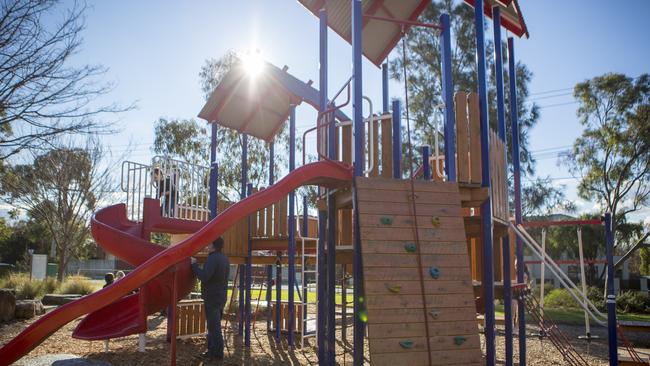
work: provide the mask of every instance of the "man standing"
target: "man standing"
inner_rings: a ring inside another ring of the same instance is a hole
[[[208,333],[207,338],[207,351],[201,355],[208,358],[224,359],[224,346],[223,337],[221,329],[221,321],[223,309],[227,298],[227,293],[229,273],[229,261],[226,255],[222,253],[224,242],[223,238],[219,237],[211,245],[209,254],[203,268],[199,267],[195,258],[191,259],[193,271],[201,282],[201,293],[205,307]]]

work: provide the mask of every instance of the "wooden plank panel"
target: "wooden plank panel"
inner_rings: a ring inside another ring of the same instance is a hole
[[[415,241],[414,229],[410,228],[393,228],[389,226],[388,227],[382,228],[365,227],[361,229],[361,240],[398,240]],[[465,236],[464,231],[455,229],[439,229],[435,230],[429,229],[418,229],[419,240],[440,241],[465,241]]]
[[[470,167],[469,128],[467,114],[467,94],[464,92],[457,92],[454,97],[455,105],[456,130],[457,134],[457,162],[458,182],[470,182]]]
[[[393,294],[393,291],[399,291],[394,295],[403,295],[420,294],[422,285],[417,277],[410,281],[366,281],[364,290],[367,295],[378,294]],[[471,282],[468,278],[467,280],[457,281],[435,280],[424,280],[424,291],[428,294],[463,294],[472,293]]]
[[[374,324],[368,329],[369,337],[378,339],[389,338],[416,337],[425,337],[425,323],[402,323],[400,324]],[[439,336],[451,336],[471,334],[478,334],[478,322],[474,320],[472,321],[446,322],[429,322],[429,333]]]
[[[372,142],[373,150],[372,158],[373,156],[373,166],[368,176],[375,177],[379,176],[379,126],[378,121],[375,120],[370,128],[372,128],[374,137]]]
[[[470,136],[469,142],[470,150],[470,182],[475,183],[481,183],[482,179],[481,166],[481,152],[480,129],[480,115],[478,94],[474,93],[470,93],[468,96],[469,128]]]
[[[279,202],[277,202],[273,204],[273,233],[272,237],[279,237],[280,231],[280,207]]]
[[[367,308],[371,317],[371,309],[388,309],[411,308],[423,308],[422,296],[420,294],[416,295],[399,295],[391,294],[389,295],[375,295],[367,297]],[[474,299],[470,296],[462,295],[464,296],[451,295],[447,296],[431,295],[425,295],[427,308],[448,308],[469,307],[475,304]]]
[[[273,205],[271,205],[265,208],[266,212],[265,217],[266,215],[266,220],[265,231],[263,236],[268,237],[272,237],[273,235]]]
[[[381,140],[382,142],[381,147],[382,151],[381,164],[381,176],[387,178],[391,178],[392,176],[393,165],[392,150],[392,118],[381,119]]]
[[[424,216],[417,215],[417,221],[418,227],[422,229],[436,229],[440,228],[449,229],[456,229],[456,230],[464,228],[464,223],[462,218],[458,217],[446,217]],[[390,227],[395,228],[413,228],[415,220],[412,215],[391,215],[392,222]],[[364,227],[383,227],[381,220],[386,215],[376,214],[368,214],[360,216],[360,225]]]
[[[417,270],[413,268],[394,268],[389,271],[383,270],[368,271],[364,272],[364,279],[369,281],[376,280],[412,280],[418,278]],[[468,269],[454,268],[447,268],[444,272],[444,280],[466,280],[470,278],[470,274]],[[429,268],[423,268],[422,273],[425,278],[430,278]]]
[[[370,350],[371,354],[400,353],[410,353],[414,351],[427,351],[427,341],[426,337],[415,337],[408,339],[413,342],[413,348],[407,349],[400,346],[400,341],[405,340],[402,338],[389,338],[379,339],[370,345]],[[463,335],[467,338],[461,345],[456,345],[454,341],[454,336],[430,336],[429,340],[431,347],[434,352],[447,351],[455,351],[460,352],[474,348],[478,349],[480,346],[480,341],[477,335]]]
[[[485,364],[482,358],[481,353],[476,350],[472,351],[462,350],[456,351],[431,351],[432,366],[442,365],[473,366],[482,366]],[[371,354],[371,362],[373,366],[393,366],[398,365],[421,366],[429,365],[427,351],[422,352],[394,353],[381,354],[373,358]]]
[[[412,205],[408,203],[393,203],[389,205],[381,202],[364,202],[364,204],[359,206],[359,210],[360,214],[375,214],[382,215],[386,217],[393,215],[412,215],[413,209]],[[420,215],[436,216],[441,217],[459,217],[461,214],[461,207],[450,205],[446,206],[438,205],[432,205],[426,206],[421,204],[417,206],[417,214]]]
[[[374,324],[414,323],[424,323],[424,314],[422,308],[409,309],[411,308],[401,308],[399,309],[373,309],[369,315],[369,323]],[[430,321],[452,322],[459,321],[476,321],[475,305],[464,308],[428,308],[436,311],[439,315],[435,319],[428,314]]]
[[[363,254],[365,259],[366,254],[378,253],[391,254],[402,254],[407,253],[405,246],[409,241],[387,241],[373,240],[364,242]],[[467,256],[468,254],[467,249],[460,242],[456,242],[434,243],[420,241],[420,253],[425,255],[428,254],[461,254]]]
[[[342,126],[342,161],[349,164],[352,162],[352,125]]]
[[[342,209],[338,211],[341,218],[341,225],[340,223],[341,234],[339,237],[339,243],[342,245],[352,245],[352,209]]]
[[[382,189],[364,189],[363,192],[359,192],[358,197],[358,202],[373,202],[396,203],[410,203],[413,196],[410,190],[404,191],[398,191]],[[452,205],[460,205],[460,197],[456,194],[451,194],[448,192],[424,192],[420,191],[415,193],[415,197],[416,203],[421,204]]]
[[[362,177],[356,177],[356,184],[360,194],[361,194],[368,189],[382,189],[394,191],[411,191],[410,180],[403,180],[389,179],[378,177],[373,179]],[[415,191],[416,192],[443,192],[458,193],[458,185],[454,182],[434,182],[417,180],[413,182]]]
[[[394,268],[398,267],[405,268],[418,268],[418,256],[416,253],[398,254],[388,254],[380,253],[376,254],[364,253],[363,259],[365,267],[389,267]],[[428,267],[435,266],[439,268],[468,268],[469,262],[467,255],[442,255],[420,254],[422,266]]]
[[[288,213],[287,209],[288,203],[288,197],[285,197],[279,201],[279,208],[280,212],[279,221],[279,230],[280,236],[287,237],[288,235]]]

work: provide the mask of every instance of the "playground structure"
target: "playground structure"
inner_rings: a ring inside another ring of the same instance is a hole
[[[238,332],[249,347],[253,314],[253,265],[264,265],[265,281],[268,327],[279,341],[285,331],[289,346],[316,335],[320,364],[335,364],[337,311],[345,334],[349,315],[353,320],[353,363],[363,365],[366,327],[371,364],[452,365],[495,365],[494,280],[501,281],[505,307],[505,365],[512,365],[514,359],[511,297],[516,292],[520,315],[529,309],[570,365],[586,364],[554,325],[549,325],[525,289],[522,266],[514,275],[514,256],[523,264],[523,244],[535,249],[537,245],[522,226],[517,112],[516,108],[514,38],[508,38],[509,84],[515,195],[514,224],[508,202],[505,101],[501,47],[495,49],[498,131],[493,131],[489,124],[485,54],[484,16],[493,17],[494,44],[501,44],[501,26],[518,36],[529,35],[516,1],[465,0],[475,8],[478,82],[477,91],[454,91],[451,68],[451,35],[449,15],[441,15],[439,25],[416,22],[430,1],[298,1],[320,19],[320,75],[319,90],[264,61],[260,75],[253,75],[241,64],[234,65],[209,98],[199,115],[212,125],[211,166],[203,167],[158,156],[149,164],[124,162],[122,180],[128,203],[100,209],[92,219],[93,236],[102,247],[137,268],[115,284],[45,315],[2,348],[1,365],[16,361],[62,325],[87,313],[73,335],[79,339],[97,340],[146,333],[146,317],[171,303],[171,364],[175,364],[176,336],[190,336],[204,331],[200,303],[184,301],[194,283],[188,257],[205,258],[205,246],[220,235],[225,239],[224,251],[238,267],[231,299],[238,298]],[[410,142],[408,101],[389,103],[387,56],[410,27],[424,26],[441,35],[443,149],[422,147],[419,170],[402,164],[402,130],[407,130],[409,161],[415,161]],[[231,128],[242,134],[242,170],[240,202],[218,200],[217,128]],[[328,88],[328,27],[352,44],[352,76],[330,99]],[[304,101],[319,111],[315,127],[304,134],[316,134],[318,161],[296,168],[296,107]],[[609,327],[610,364],[618,365],[610,215],[603,220],[607,238],[608,282],[608,314],[602,314],[576,292],[578,302]],[[268,187],[254,187],[248,181],[247,138],[259,138],[270,143]],[[362,54],[383,70],[382,112],[375,115],[369,98],[370,113],[364,118]],[[289,174],[276,183],[273,140],[289,120]],[[296,199],[295,188],[306,185],[318,185],[318,218],[309,215],[306,198]],[[172,233],[174,244],[167,249],[149,242],[152,233]],[[519,365],[526,365],[525,320],[519,320]],[[485,314],[485,355],[481,350],[476,312]],[[287,265],[288,300],[282,301],[282,267]],[[317,302],[309,304],[309,280],[316,281]],[[348,275],[352,275],[353,309],[348,315]],[[341,110],[350,103],[352,107],[351,119]],[[553,262],[540,250],[536,252],[548,263]],[[517,239],[510,243],[508,232],[514,232]],[[339,285],[342,304],[336,304]],[[154,180],[155,170],[163,176]]]

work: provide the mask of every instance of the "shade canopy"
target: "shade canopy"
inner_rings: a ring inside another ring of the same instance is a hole
[[[362,23],[362,53],[373,63],[377,66],[381,65],[389,54],[401,39],[402,29],[401,25],[396,23],[376,18],[386,18],[399,22],[416,22],[432,0],[362,0],[362,6],[364,17]],[[351,4],[349,0],[297,0],[313,14],[317,17],[321,9],[326,9],[328,26],[348,42],[351,43]],[[492,17],[492,6],[502,6],[502,25],[507,29],[520,37],[525,34],[528,38],[528,32],[516,0],[485,0],[485,15]],[[474,6],[474,0],[464,0],[468,4]],[[376,17],[372,18],[364,16],[371,16]]]
[[[236,62],[212,93],[198,116],[203,119],[267,141],[271,141],[287,120],[292,105],[298,105],[304,101],[318,109],[319,105],[319,90],[287,73],[287,67],[281,69],[267,62],[261,62],[261,66],[257,73],[252,73],[243,62]],[[335,117],[340,120],[348,120],[348,116],[337,110]]]

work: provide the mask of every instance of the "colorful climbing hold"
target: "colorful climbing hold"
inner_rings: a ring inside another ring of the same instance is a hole
[[[437,319],[440,313],[440,311],[433,309],[435,310],[432,310],[428,313],[435,319]]]
[[[390,217],[381,217],[380,222],[384,225],[392,225],[393,219]]]
[[[454,344],[458,346],[462,345],[467,339],[466,337],[462,336],[458,336],[454,337]]]
[[[437,267],[433,266],[431,267],[430,268],[430,274],[432,278],[437,279],[438,279],[440,275],[440,271]]]
[[[401,290],[401,286],[398,285],[392,286],[387,283],[385,285],[388,290],[393,293],[399,293]]]
[[[416,244],[414,243],[408,243],[404,245],[404,249],[409,253],[413,253],[416,252],[417,248]]]
[[[413,348],[414,344],[414,342],[410,340],[399,341],[400,346],[405,349],[409,349]]]
[[[440,218],[438,217],[432,217],[432,222],[433,228],[439,228],[440,226]]]

